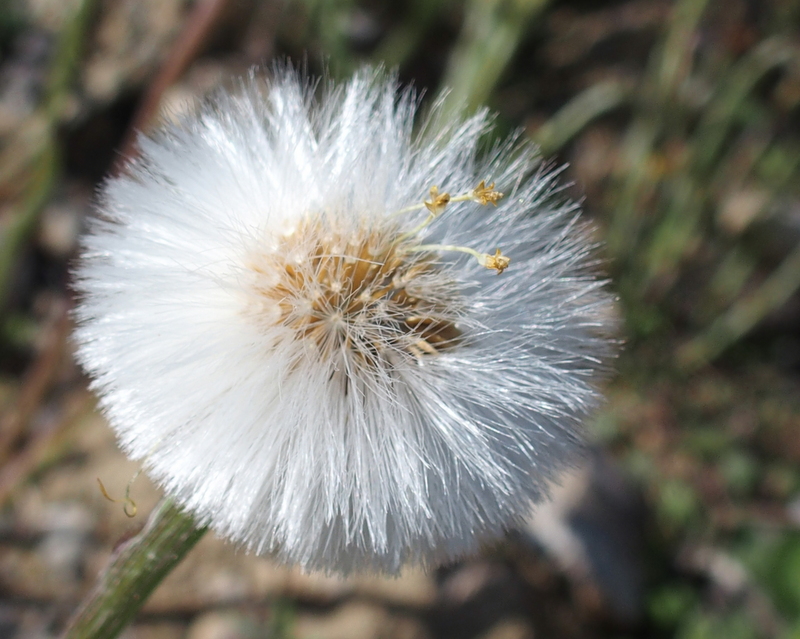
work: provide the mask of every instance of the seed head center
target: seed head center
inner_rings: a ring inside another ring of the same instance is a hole
[[[293,339],[304,340],[328,355],[343,350],[369,360],[381,357],[390,351],[401,351],[416,358],[432,355],[457,343],[461,334],[456,325],[459,298],[454,282],[443,272],[434,252],[409,250],[409,240],[394,227],[343,232],[332,230],[320,221],[307,221],[289,233],[279,237],[270,251],[259,252],[252,257],[249,265],[255,276],[253,282],[258,301],[255,316],[262,325],[288,327]]]

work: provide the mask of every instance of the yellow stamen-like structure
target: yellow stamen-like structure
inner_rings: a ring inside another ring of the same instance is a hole
[[[484,179],[470,192],[453,197],[447,192],[440,193],[436,184],[429,189],[430,199],[425,201],[420,205],[415,205],[398,211],[395,215],[414,211],[424,207],[428,209],[429,215],[423,222],[409,232],[402,234],[402,239],[413,238],[442,214],[449,204],[460,202],[473,201],[483,206],[490,204],[494,206],[505,195],[501,192],[494,190],[494,181],[487,186]],[[408,252],[423,250],[439,250],[465,252],[474,256],[482,266],[496,271],[499,275],[510,265],[510,257],[502,256],[498,248],[494,256],[476,251],[468,247],[429,245],[423,245],[415,248],[407,248]]]

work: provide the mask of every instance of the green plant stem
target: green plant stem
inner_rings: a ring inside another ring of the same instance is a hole
[[[133,619],[153,590],[196,544],[206,531],[204,527],[198,525],[192,517],[181,510],[169,499],[164,499],[154,510],[142,532],[119,548],[94,589],[85,600],[68,625],[62,639],[112,639]]]

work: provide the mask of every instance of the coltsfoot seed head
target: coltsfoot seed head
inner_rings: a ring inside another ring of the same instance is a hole
[[[597,403],[596,380],[613,348],[611,298],[593,274],[592,246],[575,205],[560,197],[555,173],[539,166],[534,148],[512,139],[482,158],[477,143],[489,127],[485,111],[432,132],[433,116],[416,136],[412,131],[417,99],[381,72],[364,70],[344,85],[315,87],[290,70],[279,70],[269,82],[250,77],[235,95],[217,94],[180,122],[140,141],[142,155],[120,176],[108,180],[76,274],[79,357],[122,444],[175,499],[221,535],[305,568],[342,573],[358,570],[396,572],[406,563],[431,565],[471,551],[523,518],[580,450],[579,423]]]

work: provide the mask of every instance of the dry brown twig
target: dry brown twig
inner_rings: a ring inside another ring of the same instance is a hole
[[[112,174],[118,174],[126,162],[139,154],[136,145],[137,136],[148,129],[158,112],[162,96],[181,76],[195,58],[199,55],[208,37],[224,12],[229,0],[205,0],[197,4],[192,11],[183,30],[174,43],[160,69],[148,87],[142,99],[120,146],[119,155],[112,169]]]
[[[66,299],[59,299],[52,309],[48,327],[45,331],[45,340],[40,352],[28,369],[23,380],[20,391],[14,404],[0,419],[0,465],[4,464],[9,457],[13,447],[24,432],[25,428],[50,386],[59,365],[70,329],[69,314],[69,305]]]
[[[83,390],[76,393],[71,397],[65,400],[65,404],[59,412],[59,417],[56,422],[36,435],[22,451],[0,469],[0,508],[4,505],[17,490],[20,485],[38,469],[53,459],[58,453],[71,426],[77,423],[77,419],[86,412],[87,408],[93,403],[93,396],[87,391]]]

